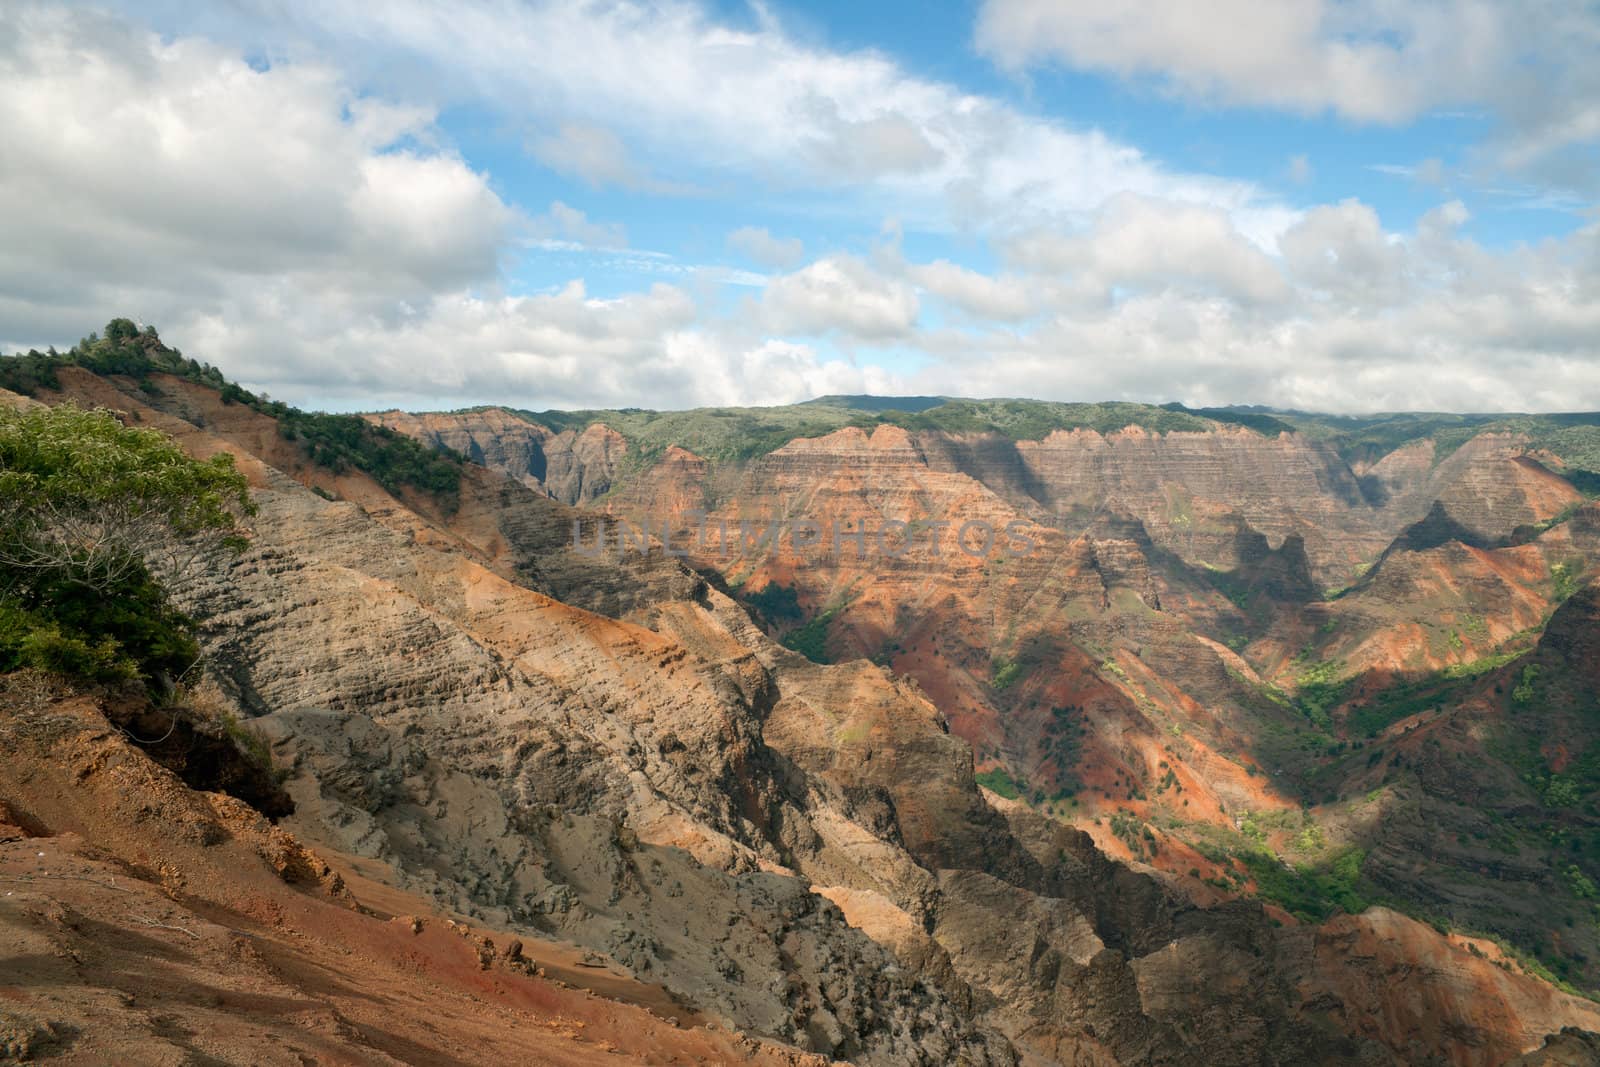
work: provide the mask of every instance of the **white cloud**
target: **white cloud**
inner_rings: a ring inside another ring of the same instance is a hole
[[[1030,115],[998,100],[910,74],[890,58],[872,51],[839,52],[807,44],[787,33],[762,6],[752,28],[733,28],[690,0],[593,4],[468,0],[445,6],[414,0],[394,0],[378,7],[352,0],[259,0],[238,5],[241,40],[274,39],[290,49],[303,33],[316,34],[326,51],[378,70],[403,59],[430,71],[432,83],[557,131],[544,154],[597,181],[627,178],[634,156],[620,153],[623,142],[642,160],[667,158],[702,169],[698,184],[754,181],[792,199],[814,198],[817,209],[875,218],[889,209],[928,228],[1013,225],[1096,208],[1118,190],[1218,206],[1240,213],[1242,227],[1269,244],[1290,215],[1251,182],[1173,171],[1101,133]]]
[[[1438,158],[1429,157],[1417,164],[1413,173],[1414,179],[1421,184],[1437,187],[1441,187],[1446,184],[1447,176],[1444,166]]]
[[[1286,266],[1305,287],[1355,303],[1383,305],[1406,301],[1411,295],[1403,279],[1407,256],[1405,248],[1384,232],[1375,210],[1354,200],[1335,205],[1318,207],[1283,235],[1280,244]]]
[[[727,238],[728,245],[762,266],[775,269],[790,269],[799,264],[804,256],[804,243],[798,238],[780,238],[773,236],[767,229],[747,226],[732,231]]]
[[[559,173],[578,178],[595,187],[612,185],[635,191],[667,195],[685,195],[694,191],[690,186],[660,180],[632,158],[622,140],[612,131],[602,126],[563,121],[554,131],[529,139],[529,152],[542,163]]]
[[[932,143],[927,131],[904,114],[886,113],[860,119],[846,119],[839,115],[837,101],[822,101],[815,105],[818,133],[804,151],[819,164],[821,171],[828,176],[853,181],[869,181],[881,177],[932,171],[944,160],[944,153]]]
[[[1445,202],[1423,216],[1412,233],[1383,232],[1370,208],[1354,201],[1316,209],[1285,234],[1280,270],[1289,284],[1275,302],[1249,303],[1217,290],[1162,284],[1164,264],[1113,226],[1033,244],[1029,266],[1096,277],[1107,263],[1143,263],[1150,280],[1131,280],[1110,300],[1091,301],[1069,286],[1055,293],[1054,310],[1027,328],[919,334],[917,344],[937,357],[933,366],[910,382],[918,392],[1044,396],[1069,399],[1183,400],[1201,404],[1251,402],[1330,411],[1417,410],[1575,410],[1600,405],[1600,226],[1507,253],[1492,252],[1459,233],[1469,214],[1459,201]]]
[[[919,308],[915,291],[903,281],[883,275],[855,256],[841,255],[815,261],[803,269],[771,281],[762,299],[762,315],[769,327],[779,333],[822,334],[837,331],[856,338],[882,341],[906,336],[915,324]]]
[[[1013,321],[1027,318],[1035,309],[1036,295],[1027,280],[1011,276],[992,277],[943,260],[914,266],[908,268],[908,277],[922,288],[977,318],[1004,321]]]
[[[558,247],[619,250],[628,247],[625,227],[617,223],[597,223],[590,221],[585,213],[560,201],[553,201],[545,214],[530,220],[528,230],[537,241],[556,242]]]
[[[1431,109],[1484,105],[1501,121],[1495,155],[1504,166],[1542,171],[1549,180],[1565,187],[1595,187],[1593,155],[1586,151],[1600,136],[1600,11],[1592,5],[1556,0],[1277,0],[1265,4],[1249,0],[1126,0],[1113,4],[1063,4],[1045,0],[984,0],[975,34],[980,50],[1013,71],[1047,60],[1133,79],[1149,79],[1168,91],[1211,103],[1267,106],[1304,114],[1327,112],[1358,121],[1404,123]]]
[[[0,344],[4,350],[64,343],[121,314],[158,324],[166,338],[249,384],[297,401],[366,408],[392,403],[432,407],[487,400],[543,405],[698,404],[805,399],[814,392],[887,388],[887,376],[787,343],[700,321],[689,293],[669,284],[607,300],[590,297],[580,281],[550,295],[498,296],[498,258],[524,237],[612,247],[626,243],[620,227],[601,225],[560,201],[537,219],[521,219],[491,191],[483,176],[446,151],[394,147],[436,142],[430,113],[358,97],[326,66],[290,64],[257,71],[232,50],[189,37],[169,43],[99,15],[24,7],[0,41],[0,121],[9,136],[0,160]]]
[[[1311,181],[1314,176],[1314,168],[1306,154],[1296,154],[1290,157],[1286,170],[1287,176],[1292,183],[1303,185]]]
[[[822,165],[807,147],[831,134],[818,109],[848,123],[904,119],[940,154],[919,164],[911,140],[872,165],[871,187],[912,206],[940,196],[997,233],[998,274],[947,261],[906,263],[896,241],[864,258],[834,253],[769,280],[753,273],[721,277],[765,288],[725,317],[700,268],[625,246],[626,234],[561,201],[527,219],[447,146],[430,110],[362,96],[327,64],[285,61],[258,70],[233,49],[187,36],[164,41],[97,14],[15,7],[0,42],[0,129],[0,345],[59,344],[119,314],[150,320],[191,353],[296,403],[428,406],[500,400],[533,407],[786,402],[825,392],[893,391],[1269,403],[1341,410],[1387,408],[1550,409],[1600,406],[1600,226],[1512,250],[1488,250],[1465,236],[1466,207],[1446,200],[1405,234],[1386,231],[1371,207],[1353,200],[1296,213],[1262,200],[1251,186],[1172,174],[1104,136],[1071,131],[906,75],[882,57],[804,49],[776,30],[724,31],[691,9],[616,6],[593,12],[595,56],[637,60],[665,102],[602,69],[577,88],[662,125],[718,165],[740,168]],[[564,242],[598,263],[644,264],[674,282],[600,299],[580,282],[534,296],[503,293],[500,263],[527,241]],[[924,368],[897,376],[832,355],[833,349],[885,345],[927,357]],[[728,236],[734,248],[794,268],[804,246],[749,229]],[[482,74],[497,92],[553,86],[562,70],[518,76],[503,56]],[[516,40],[534,17],[576,34],[582,11],[536,9],[509,20]],[[397,4],[397,33],[421,40],[435,23],[430,10]],[[662,40],[662,52],[633,58],[636,37]],[[549,47],[563,53],[583,42],[568,35]]]
[[[1013,236],[1002,246],[1010,263],[1036,273],[1068,276],[1079,292],[1098,292],[1109,298],[1118,290],[1176,289],[1224,296],[1244,304],[1279,302],[1289,295],[1287,284],[1272,259],[1240,233],[1226,214],[1214,209],[1125,195],[1111,199],[1088,230],[1075,233],[1049,229],[1028,231]]]
[[[420,140],[432,118],[426,113],[357,97],[327,67],[309,66],[255,72],[233,53],[191,38],[168,44],[98,16],[24,7],[11,14],[11,31],[0,36],[0,124],[7,130],[7,148],[0,158],[5,289],[33,288],[54,275],[68,292],[118,274],[135,261],[147,265],[141,283],[159,289],[168,270],[184,276],[190,262],[253,275],[285,271],[366,273],[371,288],[451,285],[494,273],[498,253],[516,217],[477,174],[451,154],[395,148],[406,138]]]
[[[396,147],[428,141],[430,115],[356,96],[325,66],[253,69],[231,51],[192,38],[166,43],[98,15],[25,7],[9,14],[11,31],[0,36],[0,124],[7,132],[7,150],[0,154],[0,284],[8,339],[72,336],[112,315],[129,312],[169,322],[198,303],[219,300],[238,287],[334,289],[360,313],[495,276],[500,255],[518,219],[478,174],[449,152]]]
[[[894,389],[890,375],[821,356],[811,345],[777,341],[697,324],[697,306],[682,289],[663,284],[613,299],[592,298],[578,281],[553,294],[492,298],[456,293],[439,296],[421,313],[394,320],[329,323],[324,332],[299,331],[294,348],[307,354],[284,366],[285,342],[273,325],[274,303],[267,294],[244,294],[224,315],[190,320],[163,334],[196,352],[230,351],[230,365],[248,369],[248,381],[283,395],[312,391],[320,403],[365,409],[398,405],[415,409],[489,402],[531,407],[606,407],[636,405],[643,398],[658,407],[794,402],[827,392]]]
[[[985,0],[976,37],[981,50],[1012,68],[1052,57],[1078,67],[1162,78],[1175,90],[1226,103],[1262,103],[1299,111],[1333,110],[1354,119],[1392,121],[1412,117],[1428,100],[1422,78],[1448,62],[1470,75],[1493,49],[1496,20],[1487,3],[1451,3],[1454,25],[1447,25],[1441,4],[1332,3],[1327,0],[1281,0],[1267,5],[1244,0],[1217,0],[1201,5],[1178,0],[1138,0],[1108,5],[1063,5],[1041,0]]]

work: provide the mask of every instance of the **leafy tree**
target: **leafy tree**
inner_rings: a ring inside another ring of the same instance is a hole
[[[204,462],[193,460],[159,431],[124,427],[111,412],[66,406],[0,410],[0,566],[10,570],[13,583],[46,577],[103,592],[149,561],[171,574],[220,541],[237,538],[236,517],[252,509],[245,481],[226,452]]]
[[[398,495],[406,486],[433,496],[449,511],[458,506],[461,471],[466,457],[443,449],[433,449],[386,427],[375,425],[358,416],[308,413],[253,393],[230,381],[214,367],[183,357],[180,351],[163,344],[153,326],[141,331],[131,319],[119,318],[108,323],[102,336],[93,332],[66,353],[0,356],[0,388],[30,396],[59,387],[58,368],[77,365],[98,375],[133,379],[146,392],[156,391],[153,375],[166,374],[219,390],[224,404],[241,404],[277,420],[279,432],[286,440],[298,442],[309,459],[339,472],[353,466],[369,474],[384,488]]]
[[[167,436],[153,430],[124,427],[110,412],[61,407],[0,408],[0,671],[29,666],[102,680],[180,674],[198,655],[185,618],[170,605],[162,580],[185,575],[218,548],[240,546],[239,518],[253,510],[245,480],[226,453],[202,462],[185,455]]]

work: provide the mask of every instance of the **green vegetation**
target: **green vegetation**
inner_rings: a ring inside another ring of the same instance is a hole
[[[1005,769],[998,767],[975,775],[975,781],[981,786],[1007,799],[1015,800],[1021,797],[1024,791],[1024,786],[1009,774]]]
[[[1265,849],[1241,852],[1239,858],[1255,882],[1260,896],[1277,904],[1297,917],[1312,922],[1324,921],[1338,910],[1355,915],[1366,909],[1370,902],[1360,889],[1361,866],[1366,854],[1359,848],[1346,848],[1324,865],[1286,865]]]
[[[175,575],[199,565],[211,552],[240,547],[236,518],[251,510],[246,484],[226,453],[204,462],[191,459],[162,433],[123,426],[111,413],[66,406],[0,410],[0,672],[27,667],[95,681],[171,678],[182,674],[199,654],[185,618],[171,606],[157,574]]]
[[[803,655],[812,662],[823,664],[832,662],[826,650],[827,626],[833,613],[824,612],[788,634],[782,640],[783,646]]]
[[[742,461],[774,451],[796,438],[823,436],[848,425],[872,425],[877,418],[869,413],[821,404],[760,408],[714,408],[661,412],[636,409],[527,412],[514,412],[520,417],[558,432],[569,430],[580,431],[599,423],[621,434],[628,442],[624,473],[637,474],[655,464],[671,446],[678,446],[714,462]]]
[[[1541,801],[1546,807],[1554,809],[1569,809],[1577,807],[1581,799],[1577,783],[1570,779],[1553,774],[1543,782],[1540,789]]]
[[[1166,410],[1180,412],[1213,420],[1220,423],[1243,426],[1266,436],[1275,436],[1284,432],[1294,432],[1295,427],[1274,414],[1243,408],[1190,408],[1178,403],[1169,403],[1161,406]]]
[[[992,433],[1013,440],[1039,440],[1056,430],[1084,429],[1108,434],[1133,425],[1154,432],[1191,431],[1202,432],[1217,429],[1216,421],[1173,409],[1121,402],[1091,403],[1060,403],[1013,399],[955,400],[918,412],[878,412],[879,421],[892,423],[910,430],[928,430],[955,433]]]
[[[1331,711],[1340,704],[1354,679],[1342,676],[1346,668],[1342,660],[1311,661],[1308,650],[1302,652],[1295,662],[1302,668],[1296,683],[1295,705],[1318,730],[1326,731],[1332,727]]]
[[[1580,900],[1593,900],[1600,897],[1600,887],[1575,865],[1568,865],[1562,873],[1563,880],[1570,892]]]
[[[1554,516],[1531,525],[1518,528],[1517,535],[1520,540],[1531,540],[1547,532],[1568,522],[1581,511],[1588,501],[1574,501]],[[1600,475],[1594,475],[1595,478],[1600,479]],[[1576,472],[1581,475],[1588,472]],[[1583,480],[1580,476],[1579,481]]]
[[[1581,492],[1600,492],[1600,413],[1531,414],[1482,414],[1408,413],[1353,417],[1290,412],[1273,414],[1303,433],[1330,441],[1347,460],[1376,459],[1406,445],[1430,439],[1435,443],[1434,462],[1441,462],[1473,437],[1483,433],[1514,433],[1526,436],[1533,449],[1545,449],[1561,457],[1568,467],[1562,472]]]
[[[660,412],[641,409],[517,412],[520,417],[558,432],[603,424],[621,434],[630,444],[619,484],[653,465],[674,444],[714,463],[747,460],[773,451],[798,438],[822,436],[850,425],[870,431],[879,425],[896,425],[911,431],[938,431],[967,434],[994,434],[1012,440],[1038,440],[1055,430],[1086,429],[1109,433],[1132,425],[1154,432],[1215,430],[1220,423],[1249,424],[1261,421],[1228,413],[1201,416],[1177,405],[1158,407],[1129,403],[1069,404],[1027,400],[948,400],[941,398],[828,397],[798,405],[764,408],[715,408]]]
[[[1539,665],[1530,663],[1524,666],[1518,678],[1518,682],[1512,692],[1512,703],[1518,707],[1526,707],[1533,703],[1537,695],[1538,687],[1537,683],[1542,670]]]
[[[1023,664],[1017,661],[999,657],[992,661],[991,668],[991,687],[998,693],[1011,687],[1022,677],[1024,670]]]
[[[240,403],[277,420],[279,432],[287,440],[298,442],[308,458],[337,472],[351,467],[364,471],[390,492],[398,493],[406,486],[438,498],[449,509],[458,503],[462,456],[426,446],[392,430],[372,424],[359,416],[310,413],[254,394],[229,381],[214,367],[183,357],[180,351],[163,344],[153,326],[141,330],[129,319],[114,319],[106,326],[104,338],[92,333],[66,353],[32,351],[25,355],[0,357],[0,387],[29,396],[59,387],[59,369],[73,365],[102,376],[132,378],[147,393],[159,392],[151,376],[163,373],[218,390],[225,404]]]
[[[1432,708],[1443,708],[1455,704],[1474,680],[1513,661],[1525,653],[1525,648],[1513,647],[1470,663],[1454,665],[1411,681],[1402,683],[1380,692],[1350,710],[1346,723],[1348,732],[1354,736],[1372,738],[1394,723]]]
[[[774,622],[798,621],[803,615],[795,587],[770,582],[758,592],[744,594],[743,599],[745,603],[755,608],[767,619]]]
[[[1049,757],[1055,761],[1057,791],[1053,799],[1064,799],[1082,789],[1082,784],[1074,772],[1081,754],[1082,743],[1087,733],[1082,707],[1058,706],[1051,709],[1051,718],[1044,728],[1045,747]]]
[[[1113,676],[1126,683],[1131,681],[1125,670],[1112,658],[1107,657],[1100,665],[1100,670]]]
[[[1552,585],[1552,599],[1559,604],[1572,597],[1583,585],[1584,564],[1582,560],[1566,560],[1553,565],[1550,570],[1550,578]]]
[[[1153,856],[1158,847],[1158,842],[1154,832],[1145,822],[1132,814],[1120,810],[1112,814],[1109,824],[1113,834],[1122,840],[1136,858],[1147,861]]]
[[[818,615],[783,637],[781,642],[784,646],[805,656],[813,662],[825,664],[831,662],[826,649],[826,641],[829,623],[851,602],[850,590],[846,589],[844,593],[836,598]]]
[[[863,394],[847,395],[834,394],[803,402],[804,405],[840,408],[870,412],[890,410],[917,412],[940,406],[950,398],[934,396],[876,396]]]
[[[279,432],[286,440],[299,442],[310,460],[339,474],[351,467],[365,472],[387,490],[398,495],[407,486],[438,499],[451,511],[458,504],[462,457],[435,450],[397,432],[373,424],[357,416],[305,412],[277,403],[264,404],[241,389],[245,403],[277,418]]]

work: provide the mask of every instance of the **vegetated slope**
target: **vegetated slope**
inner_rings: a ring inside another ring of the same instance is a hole
[[[1248,900],[1207,909],[1105,857],[1083,832],[980,792],[969,749],[913,684],[866,663],[813,664],[769,640],[729,595],[659,552],[620,561],[577,553],[566,542],[574,512],[507,477],[469,466],[445,501],[404,489],[403,502],[354,465],[333,473],[283,437],[267,414],[179,376],[109,379],[68,367],[40,398],[105,404],[172,434],[197,456],[231,450],[257,490],[253,545],[221,578],[186,588],[216,686],[295,772],[285,783],[298,808],[284,825],[313,845],[366,858],[362,869],[502,929],[566,941],[736,1027],[864,1063],[1010,1062],[1015,1048],[1050,1062],[1417,1062],[1499,1063],[1568,1023],[1593,1028],[1594,1008],[1381,909],[1322,929],[1270,917]],[[1074,579],[1133,619],[1144,550],[1136,529],[1113,526],[1094,544],[1043,531],[1079,563]],[[1082,679],[1130,732],[1151,721],[1105,666],[1068,649],[1088,672]],[[973,512],[1008,505],[961,473],[945,472],[925,485]],[[1244,545],[1255,576],[1272,585],[1275,554]],[[887,426],[871,436],[903,466],[902,430]],[[1196,570],[1182,594],[1225,603]],[[1340,948],[1381,934],[1389,939],[1376,953]],[[786,477],[804,478],[817,456],[798,455]],[[693,457],[663,457],[690,476]],[[1114,664],[1139,662],[1119,644]]]
[[[883,425],[956,434],[992,434],[1016,441],[1042,435],[1053,429],[1116,430],[1132,425],[1158,432],[1173,430],[1207,431],[1223,423],[1260,422],[1225,412],[1207,418],[1172,404],[1164,408],[1128,403],[1077,404],[1019,400],[975,400],[932,398],[826,397],[797,406],[754,408],[716,408],[661,412],[636,409],[601,411],[514,411],[495,407],[422,415],[393,411],[367,416],[372,422],[451,449],[540,487],[567,503],[587,503],[633,481],[675,447],[717,463],[745,461],[767,454],[798,438],[820,436],[850,425],[867,429]],[[1287,427],[1267,419],[1272,434]]]
[[[1553,611],[1596,573],[1600,528],[1584,474],[1598,430],[1589,416],[1323,418],[1296,414],[1103,407],[1094,428],[1071,406],[949,401],[911,414],[948,419],[914,424],[895,411],[748,457],[695,452],[698,413],[679,413],[646,475],[614,482],[603,503],[638,526],[667,519],[695,567],[720,576],[779,639],[816,660],[872,659],[917,682],[975,750],[983,784],[1090,832],[1111,853],[1158,869],[1197,901],[1255,892],[1312,918],[1381,901],[1437,925],[1492,939],[1583,988],[1600,988],[1600,943],[1586,886],[1600,880],[1600,842],[1571,819],[1600,800],[1586,782],[1562,815],[1538,799],[1550,768],[1512,753],[1485,729],[1472,695],[1519,669]],[[1456,723],[1459,784],[1498,781],[1506,787],[1453,797],[1448,839],[1424,840],[1414,810],[1427,789],[1406,731],[1421,711]],[[759,533],[772,518],[857,530],[906,521],[917,535],[902,553],[825,542],[798,549],[787,535],[769,550]],[[965,523],[1018,524],[1032,551],[957,552],[952,540]],[[1481,851],[1503,819],[1520,826],[1493,857]],[[987,422],[947,421],[965,403],[986,413]],[[1003,432],[999,413],[1021,411]]]

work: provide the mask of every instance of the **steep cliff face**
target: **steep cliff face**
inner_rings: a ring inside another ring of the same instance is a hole
[[[1234,546],[1240,523],[1266,535],[1275,546],[1291,535],[1300,537],[1318,574],[1331,573],[1356,563],[1381,535],[1378,511],[1364,498],[1357,480],[1330,447],[1287,433],[1271,439],[1243,428],[1206,433],[1175,432],[1162,434],[1131,428],[1105,435],[1089,431],[1053,432],[1038,442],[1018,442],[1017,455],[1041,506],[1070,532],[1098,514],[1109,513],[1137,518],[1158,544],[1190,561],[1230,569],[1241,563]]]
[[[609,492],[627,448],[622,436],[598,424],[580,431],[568,430],[555,432],[493,407],[451,414],[413,414],[391,411],[367,416],[372,421],[439,447],[450,449],[476,462],[507,474],[524,484],[571,505],[589,503]]]
[[[1427,926],[1404,927],[1408,948],[1384,974],[1419,1012],[1441,1011],[1436,1028],[1373,1007],[1374,968],[1364,956],[1319,950],[1294,920],[1249,901],[1198,907],[1200,879],[1150,873],[1174,865],[1225,869],[1183,843],[1176,822],[1144,835],[1120,818],[1172,807],[1220,823],[1247,806],[1297,812],[1296,798],[1257,773],[1251,747],[1271,726],[1298,744],[1301,712],[1265,695],[1267,682],[1230,645],[1307,623],[1278,600],[1306,592],[1310,548],[1232,520],[1228,568],[1193,567],[1135,514],[1102,515],[1074,536],[967,472],[939,467],[917,436],[890,426],[795,442],[748,463],[731,482],[690,451],[666,453],[656,487],[619,507],[678,511],[701,490],[714,524],[820,515],[851,532],[889,520],[985,524],[1034,543],[1031,552],[936,550],[929,526],[899,555],[829,551],[825,563],[789,539],[774,550],[696,551],[682,562],[661,549],[590,555],[581,547],[602,521],[493,470],[468,470],[451,502],[391,495],[360,472],[318,469],[263,416],[180,380],[156,377],[150,390],[64,372],[64,391],[170,433],[195,454],[232,450],[258,493],[252,547],[222,572],[181,591],[202,627],[212,682],[290,765],[296,836],[488,926],[569,945],[713,1018],[798,1048],[867,1063],[1219,1063],[1480,1063],[1535,1047],[1544,1034],[1597,1021],[1589,1004],[1475,957],[1442,979],[1435,964],[1455,951]],[[836,609],[824,649],[878,652],[896,671],[863,662],[816,664],[778,645],[723,588],[791,587],[804,610]],[[1069,797],[1083,797],[1082,829],[979,789],[973,770],[1024,763]],[[1498,989],[1506,1014],[1463,1032],[1443,1010],[1467,990]],[[1378,911],[1335,929],[1378,940],[1392,924]],[[1100,844],[1144,868],[1112,862]],[[1156,790],[1170,772],[1183,789]]]
[[[820,1067],[830,1061],[734,1033],[704,1029],[702,1019],[652,983],[586,960],[568,944],[524,932],[517,939],[477,924],[431,900],[377,883],[361,872],[376,868],[338,853],[315,851],[229,794],[194,792],[114,724],[107,703],[0,678],[0,956],[0,1048],[12,1062],[149,1064],[195,1062],[297,1066],[309,1061],[390,1065],[458,1062],[464,1048],[497,1062],[540,1062],[570,1067],[623,1057],[622,1062],[753,1062],[791,1067]]]
[[[1419,521],[1434,508],[1478,542],[1486,544],[1502,539],[1521,525],[1540,522],[1583,499],[1566,480],[1555,475],[1530,454],[1526,439],[1514,434],[1484,432],[1441,459],[1431,442],[1422,442],[1396,450],[1372,466],[1368,477],[1376,481],[1388,511],[1401,521]]]
[[[1532,862],[1562,893],[1563,908],[1583,906],[1564,878],[1566,838],[1519,844],[1519,859],[1481,855],[1486,823],[1449,816],[1453,832],[1473,843],[1448,865],[1426,859],[1458,846],[1384,828],[1372,811],[1434,815],[1394,806],[1415,766],[1431,767],[1423,730],[1493,772],[1456,771],[1474,780],[1508,782],[1494,802],[1518,810],[1539,767],[1486,740],[1468,708],[1454,725],[1429,727],[1414,715],[1468,702],[1478,679],[1531,648],[1547,618],[1600,560],[1599,514],[1556,470],[1562,461],[1516,433],[1483,433],[1449,449],[1424,441],[1342,457],[1334,438],[1220,427],[1206,432],[1060,430],[1033,441],[882,425],[799,438],[760,456],[714,463],[680,449],[606,498],[612,515],[658,531],[664,519],[694,568],[719,577],[784,641],[818,659],[868,657],[915,681],[972,749],[984,781],[1086,831],[1110,853],[1158,871],[1195,901],[1260,887],[1241,858],[1260,848],[1313,871],[1357,852],[1367,895],[1393,894],[1414,913],[1512,937],[1521,949],[1600,983],[1600,958],[1583,933],[1562,937],[1530,910],[1496,928],[1494,916],[1517,879],[1482,887],[1476,870],[1512,872]],[[787,532],[769,546],[759,540],[772,519],[821,526],[803,547]],[[1000,533],[985,551],[961,551],[954,539],[966,527]]]

